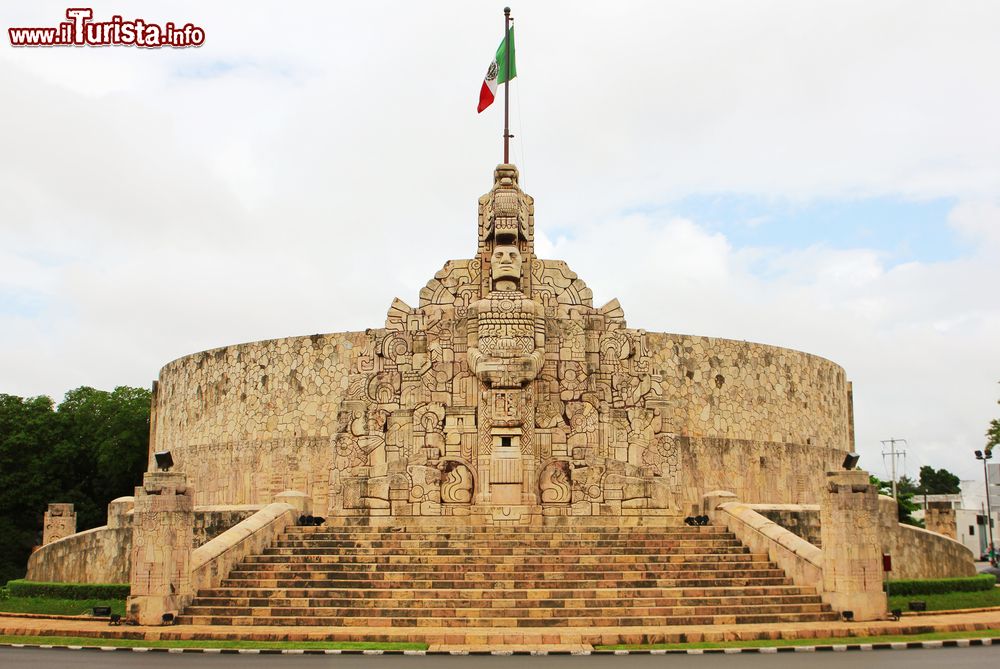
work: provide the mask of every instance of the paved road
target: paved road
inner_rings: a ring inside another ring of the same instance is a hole
[[[814,669],[840,669],[844,667],[888,669],[979,669],[996,664],[1000,658],[1000,646],[985,647],[803,653],[719,655],[672,655],[505,657],[485,656],[409,656],[226,655],[191,653],[177,654],[0,648],[0,667],[11,669],[44,667],[48,669],[115,669],[129,667],[148,669],[168,669],[206,667],[214,669],[274,669],[278,664],[283,669],[311,669],[321,667],[333,667],[339,669],[401,667],[405,669],[455,669],[471,667],[483,669],[503,669],[528,666],[549,669],[594,669],[600,667],[635,668],[706,669],[799,669],[804,666]]]

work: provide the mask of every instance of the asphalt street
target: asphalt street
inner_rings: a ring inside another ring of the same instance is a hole
[[[557,656],[442,656],[272,655],[242,655],[187,653],[145,653],[81,650],[0,648],[0,667],[7,669],[35,668],[58,669],[100,669],[134,667],[161,669],[208,667],[215,669],[262,669],[267,668],[310,669],[318,667],[335,667],[339,669],[398,667],[409,669],[475,668],[542,667],[549,669],[591,669],[597,667],[639,668],[668,666],[672,669],[784,669],[844,667],[890,669],[938,669],[944,665],[951,669],[980,668],[990,666],[1000,660],[1000,646],[985,647],[768,654],[701,655]]]

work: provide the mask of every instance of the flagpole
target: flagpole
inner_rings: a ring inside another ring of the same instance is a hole
[[[504,7],[505,25],[504,39],[506,43],[506,79],[504,83],[504,95],[505,99],[504,112],[504,157],[503,162],[508,165],[509,161],[509,88],[511,55],[510,32],[510,7]]]

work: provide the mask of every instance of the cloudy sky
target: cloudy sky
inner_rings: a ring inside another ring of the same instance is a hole
[[[539,254],[564,259],[592,286],[597,304],[619,297],[632,327],[752,340],[809,351],[841,363],[854,383],[858,447],[868,470],[885,477],[880,439],[908,439],[907,473],[924,464],[949,468],[966,480],[982,476],[974,457],[989,420],[1000,415],[1000,120],[1000,3],[986,2],[573,2],[515,4],[519,76],[512,85],[513,156],[535,201]],[[66,3],[3,3],[0,15],[0,393],[59,397],[74,386],[148,385],[167,361],[198,350],[250,340],[380,326],[395,295],[414,305],[419,289],[448,258],[470,257],[475,247],[476,198],[490,187],[492,168],[501,158],[502,108],[474,113],[482,77],[502,34],[502,4],[485,2],[149,3],[93,2],[95,19],[113,16],[202,26],[206,42],[198,49],[78,48],[14,49],[5,32],[11,26],[54,26],[65,17]]]

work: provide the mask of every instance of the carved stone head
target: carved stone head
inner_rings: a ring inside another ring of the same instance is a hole
[[[514,282],[514,290],[519,286],[522,266],[522,257],[517,246],[511,245],[497,245],[494,250],[491,260],[491,274],[495,289],[499,288],[498,283],[502,281]]]

